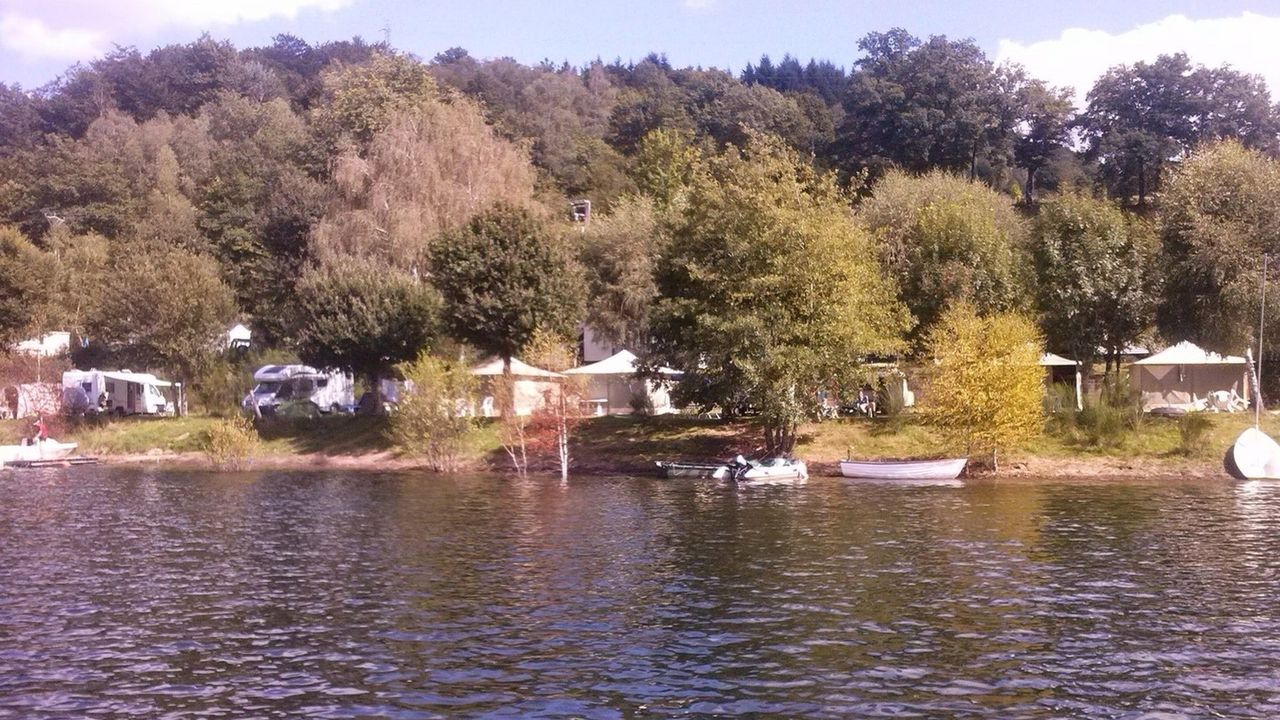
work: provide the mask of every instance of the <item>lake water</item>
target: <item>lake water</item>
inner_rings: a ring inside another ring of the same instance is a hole
[[[338,472],[220,474],[84,468],[41,472],[0,471],[0,717],[588,717],[726,716],[1079,718],[1278,717],[1280,708],[1280,484],[1009,484],[968,487],[890,487],[817,479],[806,487],[733,489],[707,483],[585,478],[569,481]]]

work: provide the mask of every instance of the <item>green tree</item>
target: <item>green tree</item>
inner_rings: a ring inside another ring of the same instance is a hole
[[[947,309],[928,335],[928,348],[936,366],[924,410],[926,419],[942,431],[951,446],[971,457],[990,455],[993,469],[998,469],[998,454],[1034,437],[1043,430],[1042,400],[1044,391],[1043,369],[1038,365],[1043,346],[1033,321],[1025,315],[1004,312],[983,318],[971,304],[960,302]]]
[[[403,393],[391,422],[392,435],[397,445],[409,452],[423,457],[431,468],[438,472],[451,472],[459,469],[468,438],[475,426],[468,410],[477,384],[466,366],[424,354],[413,361],[399,364],[399,371],[410,389]]]
[[[743,401],[761,409],[767,448],[773,454],[791,453],[799,423],[815,410],[819,391],[837,384],[865,355],[898,351],[909,319],[877,261],[870,238],[856,225],[832,176],[820,174],[778,139],[756,136],[742,153],[732,149],[709,163],[709,179],[694,186],[660,256],[656,275],[659,295],[653,314],[654,344],[651,361],[686,369],[686,385],[703,390],[702,400],[732,407]]]
[[[1108,192],[1115,197],[1135,197],[1143,205],[1148,193],[1160,187],[1161,177],[1170,160],[1190,154],[1196,145],[1218,138],[1234,138],[1249,147],[1271,150],[1276,146],[1276,114],[1263,78],[1245,74],[1225,66],[1215,69],[1192,65],[1185,53],[1159,56],[1154,62],[1115,66],[1095,82],[1087,97],[1089,105],[1080,122],[1088,146],[1087,155],[1099,163]]]
[[[475,216],[462,230],[451,233],[435,246],[431,256],[432,280],[442,295],[448,328],[454,338],[503,359],[508,367],[511,358],[531,340],[536,329],[568,335],[580,319],[582,304],[581,279],[566,243],[526,209],[500,204]]]
[[[1280,163],[1229,139],[1203,148],[1180,165],[1162,196],[1159,213],[1164,256],[1164,292],[1158,315],[1159,327],[1168,338],[1188,339],[1221,352],[1239,353],[1255,335],[1259,313],[1259,269],[1264,255],[1280,256]],[[1267,293],[1272,300],[1280,295],[1280,274],[1270,269]],[[1273,324],[1280,313],[1268,312],[1267,337],[1278,338],[1280,323]],[[1275,353],[1275,344],[1267,347],[1268,354]]]
[[[633,176],[640,191],[652,199],[658,208],[664,211],[672,206],[694,180],[701,161],[701,153],[694,143],[692,134],[675,130],[657,129],[645,135],[640,142],[633,164]]]
[[[219,266],[212,258],[180,248],[135,241],[113,246],[107,270],[108,276],[120,281],[104,283],[95,289],[87,331],[90,337],[103,347],[114,361],[128,367],[161,369],[177,373],[181,379],[193,379],[218,351],[220,341],[237,314],[232,292],[221,279]]]
[[[1090,366],[1101,347],[1106,353],[1108,371],[1114,362],[1118,370],[1119,352],[1152,326],[1160,289],[1158,237],[1146,222],[1121,210],[1114,203],[1079,195],[1062,195],[1043,202],[1033,225],[1032,244],[1037,273],[1036,296],[1048,346]]]
[[[919,322],[912,334],[917,340],[923,337],[945,307],[958,299],[968,299],[983,313],[1027,308],[1030,304],[1026,227],[1009,197],[958,176],[936,171],[919,177],[893,170],[873,185],[871,197],[862,202],[857,216],[876,238],[890,273],[899,279],[903,300]]]
[[[315,124],[336,145],[344,134],[360,144],[367,143],[379,131],[388,126],[397,113],[413,108],[438,97],[438,89],[426,66],[407,55],[379,51],[366,61],[352,65],[340,64],[323,72],[324,98],[316,111]]]
[[[659,245],[659,220],[652,203],[647,198],[631,197],[617,203],[611,212],[595,220],[584,230],[581,240],[580,258],[585,275],[588,300],[586,323],[612,344],[635,349],[646,347],[648,340],[648,313],[657,293],[653,275],[654,261]]]
[[[1017,105],[1020,111],[1019,128],[1013,147],[1013,156],[1018,165],[1025,169],[1024,197],[1028,205],[1034,204],[1039,172],[1057,157],[1067,152],[1072,126],[1074,110],[1070,89],[1052,89],[1039,80],[1031,80],[1020,87]]]
[[[366,377],[375,399],[375,413],[381,413],[379,383],[399,363],[415,360],[436,339],[439,322],[440,297],[431,286],[403,272],[373,260],[348,258],[337,264],[324,264],[309,270],[298,283],[295,304],[296,321],[295,334],[299,356],[303,361],[316,367],[341,369]]]
[[[39,327],[47,318],[55,292],[54,264],[52,258],[37,248],[15,228],[0,225],[0,350],[7,352],[13,344],[26,338],[30,333],[44,328]]]

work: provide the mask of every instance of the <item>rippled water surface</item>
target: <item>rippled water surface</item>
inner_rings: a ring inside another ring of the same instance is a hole
[[[731,489],[714,485],[622,478],[519,482],[503,478],[329,473],[209,474],[86,468],[43,472],[0,472],[0,717],[627,717],[737,715],[836,717],[1279,717],[1280,704],[1280,485],[1026,484],[954,488],[851,485],[822,478],[803,488]]]

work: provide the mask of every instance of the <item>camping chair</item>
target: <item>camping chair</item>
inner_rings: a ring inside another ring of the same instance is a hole
[[[705,419],[713,419],[718,420],[722,418],[723,411],[718,405],[714,405],[698,414],[698,417]]]

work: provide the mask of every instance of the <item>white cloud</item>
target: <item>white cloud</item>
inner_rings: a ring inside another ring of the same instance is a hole
[[[1007,38],[999,41],[997,60],[1021,63],[1032,75],[1057,86],[1069,86],[1075,88],[1078,105],[1083,106],[1085,96],[1096,79],[1112,66],[1153,60],[1159,55],[1185,51],[1193,62],[1213,67],[1228,63],[1237,70],[1262,75],[1276,97],[1280,87],[1280,18],[1246,12],[1236,18],[1190,19],[1182,15],[1175,15],[1116,34],[1082,28],[1067,28],[1055,39],[1025,44]]]
[[[58,2],[46,0],[3,0],[0,12],[0,45],[29,58],[87,59],[108,49],[112,43],[128,44],[135,37],[152,34],[164,28],[176,26],[203,30],[240,23],[280,17],[293,18],[303,11],[331,12],[351,4],[352,0],[69,0]]]

